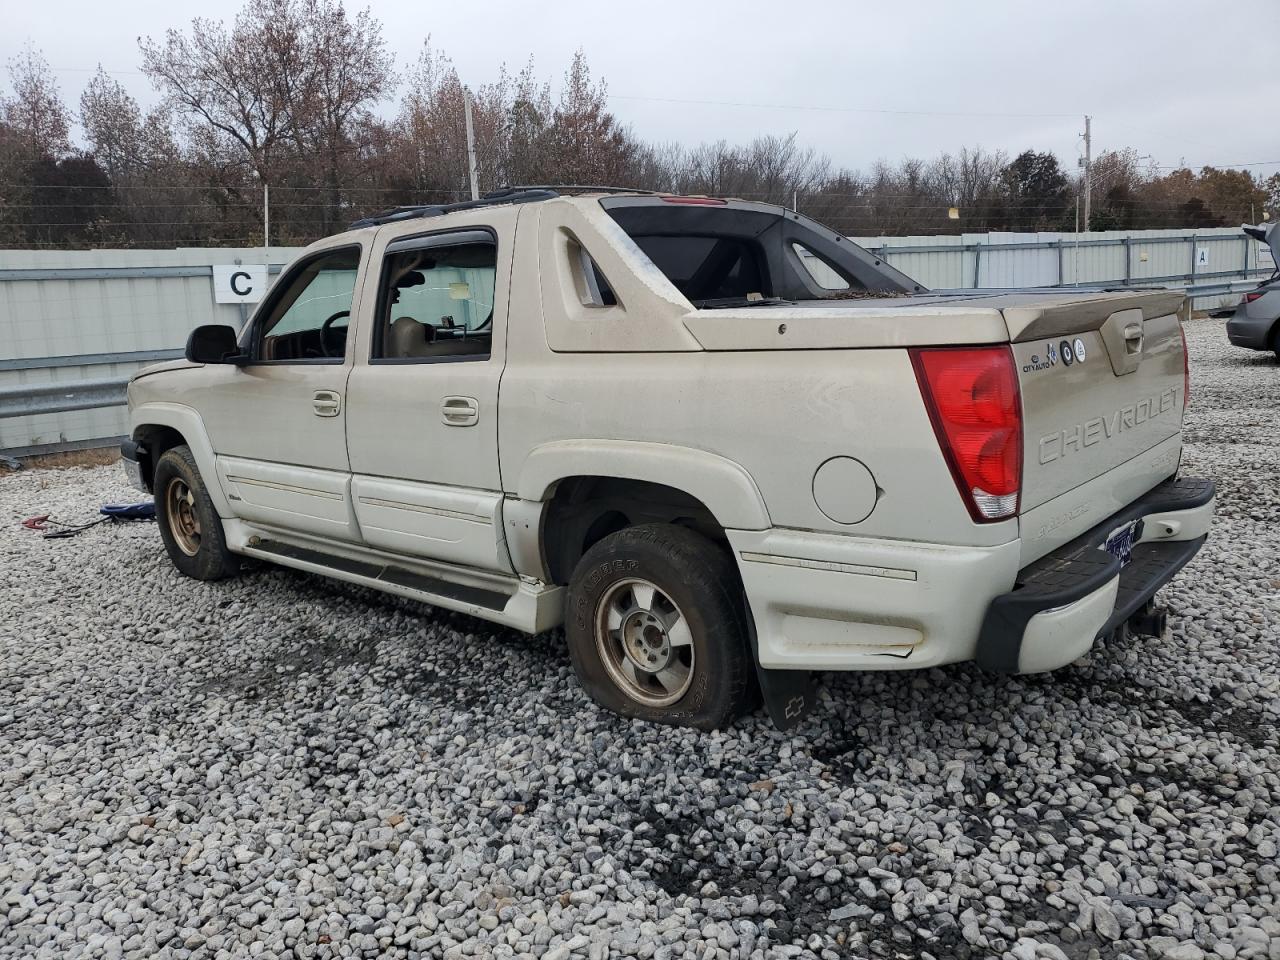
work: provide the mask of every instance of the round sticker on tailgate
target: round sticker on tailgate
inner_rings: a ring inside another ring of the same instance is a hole
[[[1086,357],[1086,350],[1084,342],[1081,338],[1076,338],[1073,345],[1073,350],[1076,362],[1084,363]]]

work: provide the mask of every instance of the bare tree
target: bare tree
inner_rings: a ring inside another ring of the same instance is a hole
[[[89,150],[113,180],[119,180],[140,166],[145,164],[142,114],[137,102],[120,83],[109,76],[99,64],[98,71],[88,84],[80,99],[80,121]]]
[[[162,40],[139,39],[145,73],[193,129],[193,140],[201,147],[225,155],[263,177],[270,177],[298,132],[300,107],[305,99],[306,77],[310,68],[306,62],[301,8],[292,0],[249,0],[229,31],[222,23],[202,18],[193,19],[189,36],[171,28]]]
[[[307,0],[301,11],[302,46],[306,71],[300,85],[294,129],[295,143],[301,155],[313,150],[324,162],[323,180],[327,195],[323,228],[329,232],[340,220],[343,207],[343,184],[349,181],[362,160],[357,135],[373,118],[371,108],[383,99],[395,85],[394,64],[381,35],[381,26],[366,9],[350,19],[339,0]]]
[[[607,87],[604,81],[593,81],[584,53],[580,48],[575,53],[564,79],[564,86],[545,138],[553,175],[547,178],[555,182],[583,184],[618,184],[633,173],[629,158],[636,145],[631,134],[607,108]]]
[[[32,157],[61,157],[70,153],[69,130],[70,119],[68,111],[61,99],[56,82],[44,57],[34,46],[27,45],[21,54],[9,61],[8,72],[13,91],[11,96],[0,100],[0,116],[10,131],[10,136]]]

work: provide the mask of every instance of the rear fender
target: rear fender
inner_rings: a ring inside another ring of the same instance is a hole
[[[668,444],[600,439],[555,441],[536,447],[527,458],[519,474],[517,494],[523,500],[542,501],[550,497],[555,484],[564,479],[577,476],[597,476],[653,482],[680,490],[701,502],[724,528],[763,530],[772,526],[762,497],[749,473],[738,463],[705,451]]]

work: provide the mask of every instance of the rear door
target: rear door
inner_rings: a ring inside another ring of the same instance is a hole
[[[289,267],[263,301],[241,343],[252,358],[246,365],[219,367],[219,376],[206,388],[198,388],[189,401],[203,419],[216,455],[218,478],[237,516],[249,521],[341,540],[356,540],[348,495],[349,467],[345,438],[345,389],[353,355],[347,336],[352,306],[361,281],[362,247],[355,243],[311,254]]]
[[[490,571],[510,571],[502,530],[497,424],[499,382],[503,368],[509,280],[516,212],[495,208],[484,221],[470,226],[390,239],[374,277],[378,287],[372,305],[369,335],[361,338],[361,357],[348,382],[347,442],[353,474],[353,506],[364,541],[372,547]]]

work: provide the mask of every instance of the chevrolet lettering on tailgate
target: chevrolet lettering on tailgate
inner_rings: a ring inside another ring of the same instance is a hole
[[[1117,410],[1105,417],[1098,417],[1042,437],[1039,442],[1040,464],[1046,464],[1072,453],[1094,445],[1177,409],[1178,387],[1172,386],[1157,395]]]

